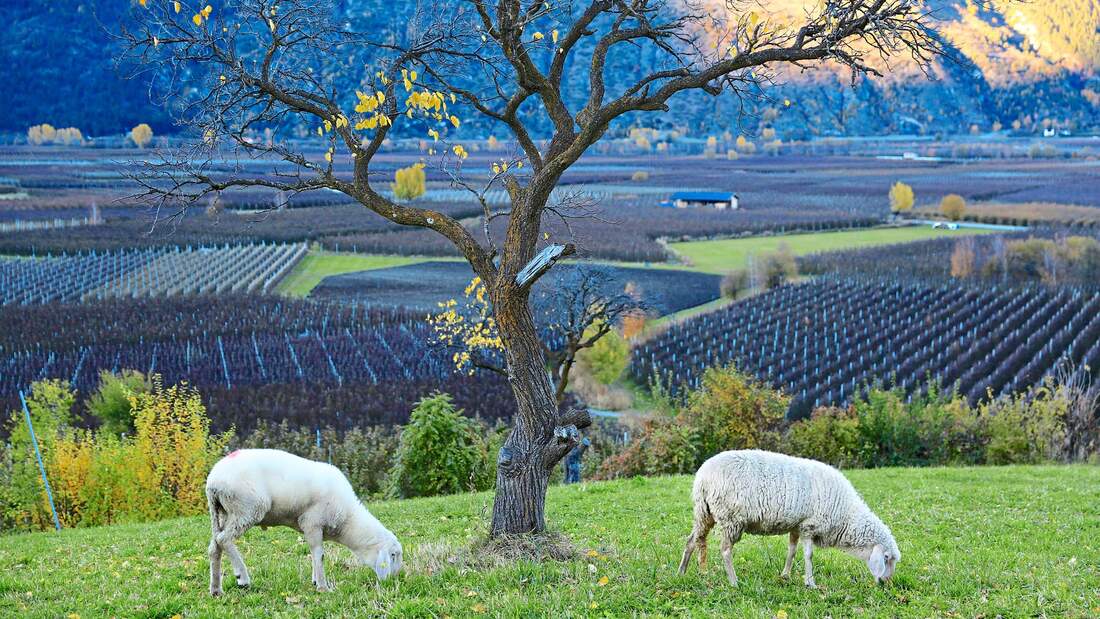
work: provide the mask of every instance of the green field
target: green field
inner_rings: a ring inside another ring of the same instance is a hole
[[[847,473],[871,506],[893,528],[903,555],[891,585],[875,587],[864,564],[835,549],[815,553],[816,591],[801,585],[801,558],[790,583],[780,580],[786,538],[745,536],[733,551],[741,587],[730,589],[721,568],[716,535],[711,536],[710,564],[704,574],[694,564],[684,577],[675,570],[691,521],[689,477],[637,479],[551,488],[547,509],[549,522],[573,541],[580,557],[568,562],[512,562],[493,568],[446,560],[483,531],[492,495],[478,494],[370,504],[373,512],[405,542],[407,570],[397,579],[378,584],[369,568],[352,569],[343,564],[351,553],[331,546],[325,558],[336,592],[321,595],[312,590],[307,549],[296,532],[283,528],[249,531],[239,544],[254,579],[250,590],[236,588],[227,564],[226,596],[215,600],[207,596],[206,546],[210,529],[207,517],[0,538],[0,617],[122,616],[131,617],[282,616],[507,617],[634,616],[701,617],[1100,617],[1100,466],[886,469]]]
[[[879,228],[860,230],[751,237],[732,239],[670,243],[670,248],[691,263],[689,268],[712,273],[724,273],[734,269],[748,267],[748,256],[775,251],[781,243],[787,243],[795,255],[916,241],[947,236],[957,237],[972,234],[992,233],[996,231],[975,228],[954,230],[933,229],[929,226],[909,226],[893,228]]]
[[[277,293],[289,296],[304,297],[327,276],[366,270],[400,266],[425,261],[423,257],[384,256],[316,251],[310,251],[295,267],[277,286]]]

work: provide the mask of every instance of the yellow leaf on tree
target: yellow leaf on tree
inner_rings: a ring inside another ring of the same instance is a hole
[[[551,33],[552,42],[556,44],[558,41],[559,36],[559,32],[557,29],[553,29]]]
[[[202,22],[202,15],[197,13],[192,17],[192,19],[193,23],[197,26],[201,26]]]
[[[178,14],[180,12],[181,8],[181,3],[177,1],[173,3],[174,12]]]
[[[538,41],[543,39],[544,35],[540,32],[535,32],[533,35],[533,40]]]

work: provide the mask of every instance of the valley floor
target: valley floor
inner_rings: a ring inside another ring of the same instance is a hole
[[[493,497],[487,493],[369,504],[372,510],[406,545],[406,572],[399,578],[378,585],[371,570],[346,567],[350,552],[331,546],[325,560],[336,592],[318,595],[310,585],[308,552],[297,533],[288,529],[251,530],[239,544],[254,579],[250,590],[237,589],[229,573],[223,599],[208,597],[206,549],[210,527],[206,517],[0,538],[0,616],[39,617],[301,616],[492,617],[576,616],[877,617],[1100,617],[1100,466],[889,469],[847,472],[872,508],[893,528],[903,555],[892,585],[875,587],[863,564],[837,550],[819,550],[814,557],[818,591],[801,586],[801,559],[790,583],[779,580],[787,539],[745,536],[733,551],[741,587],[731,590],[721,569],[716,535],[712,535],[709,569],[702,574],[695,565],[682,577],[675,570],[691,522],[690,477],[636,479],[551,488],[547,509],[549,522],[576,545],[579,558],[571,562],[518,562],[482,571],[446,559],[483,532]]]

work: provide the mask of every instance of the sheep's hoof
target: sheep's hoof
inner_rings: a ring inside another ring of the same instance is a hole
[[[790,577],[790,573],[789,572],[785,572],[780,574],[779,578],[785,581],[789,581]]]
[[[249,588],[251,584],[250,580],[248,580],[239,578],[238,577],[237,582],[238,587],[245,588]]]
[[[810,589],[816,589],[818,588],[815,582],[811,581],[812,582],[807,582],[806,581],[805,586]]]
[[[220,597],[223,593],[222,589],[212,589],[214,588],[210,589],[210,595],[213,597]]]
[[[317,588],[318,593],[323,593],[330,592],[333,590],[331,586],[325,585],[321,585],[317,586]]]

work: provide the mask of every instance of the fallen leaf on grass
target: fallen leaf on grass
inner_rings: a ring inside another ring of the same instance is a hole
[[[597,582],[598,586],[604,586],[608,584],[610,579],[606,576],[602,576]]]
[[[487,609],[483,604],[477,603],[470,608],[476,613],[485,613]]]

